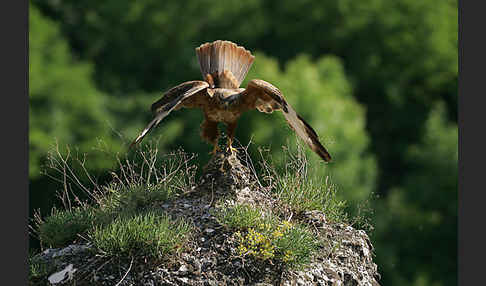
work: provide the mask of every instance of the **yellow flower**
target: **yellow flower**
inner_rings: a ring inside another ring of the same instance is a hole
[[[283,235],[281,231],[279,230],[275,230],[272,234],[275,238],[282,237]]]
[[[288,249],[285,253],[283,258],[281,259],[285,262],[289,262],[288,261],[292,260],[292,252],[289,250]]]

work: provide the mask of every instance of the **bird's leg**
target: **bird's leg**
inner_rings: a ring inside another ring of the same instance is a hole
[[[221,151],[221,150],[218,145],[218,141],[217,139],[214,143],[214,147],[212,151],[209,154],[215,155],[217,153]]]
[[[232,147],[232,144],[236,128],[237,124],[237,121],[230,123],[227,126],[228,140],[228,144],[227,149],[226,151],[230,152],[230,154],[236,153],[237,151],[237,149]]]
[[[218,122],[209,120],[206,116],[205,119],[202,123],[201,126],[201,137],[208,142],[214,146],[213,150],[209,154],[215,155],[220,149],[218,145],[219,132],[218,127]]]
[[[237,153],[237,149],[232,146],[232,138],[229,138],[228,141],[229,143],[228,144],[227,151],[230,152],[231,155],[235,153]]]

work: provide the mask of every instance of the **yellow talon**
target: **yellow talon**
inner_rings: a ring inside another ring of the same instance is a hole
[[[230,153],[231,155],[237,152],[237,149],[233,147],[232,146],[232,139],[230,138],[228,138],[228,148],[227,146],[226,151]]]
[[[230,145],[228,146],[226,151],[229,152],[230,152],[230,154],[236,153],[237,151],[238,150]]]

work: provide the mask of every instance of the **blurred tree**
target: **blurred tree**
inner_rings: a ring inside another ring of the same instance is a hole
[[[100,138],[112,152],[120,151],[121,145],[118,140],[113,140],[110,130],[110,118],[105,105],[105,95],[97,90],[90,78],[91,65],[75,60],[70,53],[68,44],[62,37],[56,24],[42,16],[38,9],[31,5],[29,12],[29,155],[30,209],[50,207],[55,199],[55,193],[59,188],[46,188],[46,178],[40,176],[42,166],[45,162],[48,150],[52,148],[58,139],[61,150],[65,151],[64,146],[69,145],[73,152],[81,154],[88,153],[98,146]],[[114,161],[102,156],[95,156],[88,154],[87,168],[95,174],[100,171],[111,167]]]
[[[405,176],[404,184],[392,189],[388,197],[380,203],[377,210],[375,238],[377,242],[377,261],[385,274],[383,278],[383,285],[457,285],[457,219],[458,155],[458,129],[456,124],[447,122],[447,112],[444,103],[439,103],[434,107],[427,120],[424,134],[420,143],[410,146],[407,153],[407,163],[410,170]]]
[[[99,86],[105,91],[114,92],[162,91],[184,80],[201,77],[195,55],[194,49],[204,41],[214,41],[218,35],[210,32],[223,27],[222,31],[231,31],[231,33],[224,33],[225,39],[231,40],[238,39],[256,32],[263,17],[259,11],[260,0],[241,1],[231,0],[222,2],[205,0],[201,1],[160,1],[156,0],[134,1],[109,0],[105,1],[38,1],[34,0],[45,12],[62,22],[64,32],[68,37],[73,47],[82,57],[98,63],[95,68],[95,77]],[[240,18],[245,15],[245,20],[236,25],[234,19]],[[246,42],[237,42],[241,45]]]
[[[372,150],[376,153],[381,171],[378,183],[379,192],[384,195],[390,187],[399,184],[403,173],[407,172],[404,155],[407,146],[419,140],[418,134],[434,101],[440,99],[446,101],[451,120],[457,121],[457,0],[435,1],[400,0],[395,1],[375,0],[357,2],[352,0],[332,1],[264,1],[260,0],[242,1],[187,1],[183,4],[175,0],[161,1],[150,0],[140,1],[73,1],[36,1],[46,12],[63,23],[62,27],[76,51],[83,57],[97,63],[95,67],[97,84],[105,91],[124,93],[141,90],[149,92],[164,90],[184,80],[200,78],[197,63],[194,59],[194,48],[203,42],[218,39],[233,40],[251,50],[260,50],[278,58],[281,65],[294,58],[299,53],[309,53],[315,59],[324,54],[334,54],[341,57],[355,88],[354,96],[367,107],[367,127],[371,135]]]
[[[375,0],[357,2],[352,0],[334,1],[287,1],[265,1],[265,9],[272,18],[269,22],[270,27],[260,40],[264,41],[263,46],[274,55],[284,61],[290,59],[298,52],[308,52],[316,57],[323,53],[332,53],[342,58],[346,69],[355,84],[355,95],[367,108],[367,127],[373,139],[372,144],[373,150],[377,155],[381,172],[379,183],[379,192],[384,195],[391,186],[401,183],[403,173],[407,172],[404,155],[408,145],[417,142],[428,112],[435,101],[441,99],[446,101],[451,121],[457,121],[457,1]],[[274,47],[286,47],[280,49]]]
[[[109,138],[107,134],[110,117],[106,111],[104,95],[98,91],[90,80],[91,66],[73,59],[69,52],[69,47],[60,34],[56,25],[51,21],[44,18],[36,8],[31,6],[29,17],[30,22],[29,45],[29,100],[30,104],[29,117],[30,136],[29,176],[34,179],[39,177],[39,167],[42,160],[55,138],[59,139],[60,143],[75,144],[83,153],[96,145],[98,138]],[[109,166],[108,162],[99,161],[94,168],[102,169]],[[114,142],[109,142],[115,148],[120,147]]]

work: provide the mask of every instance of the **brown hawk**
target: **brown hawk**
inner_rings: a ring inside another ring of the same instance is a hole
[[[233,152],[232,143],[238,119],[244,112],[255,109],[261,112],[271,113],[275,110],[281,110],[289,125],[306,144],[326,162],[331,161],[331,156],[318,140],[318,135],[308,123],[300,116],[294,110],[286,101],[280,90],[271,84],[259,79],[250,80],[246,88],[239,88],[254,60],[254,56],[248,50],[229,41],[218,40],[211,43],[204,43],[196,49],[201,71],[204,81],[191,81],[185,82],[168,90],[158,101],[151,105],[151,109],[155,117],[133,142],[130,147],[141,141],[145,135],[172,111],[182,108],[199,108],[203,110],[204,120],[201,125],[201,137],[210,143],[214,145],[213,154],[218,150],[218,141],[219,133],[217,125],[220,121],[227,126],[228,138],[228,149]]]

